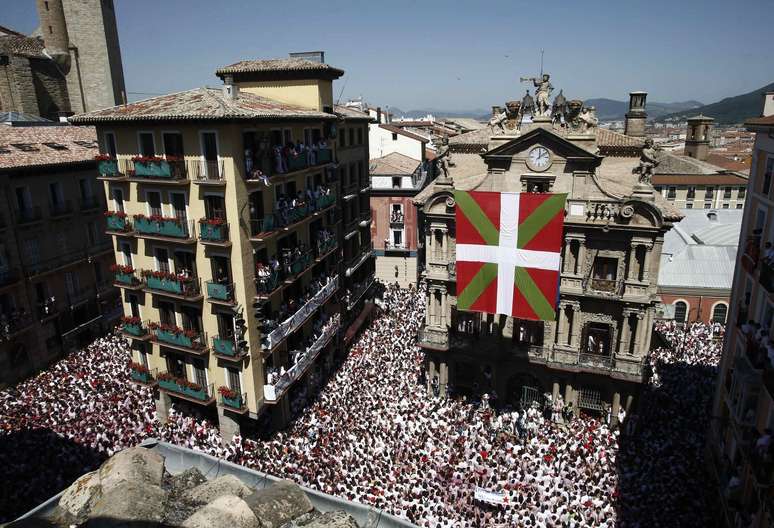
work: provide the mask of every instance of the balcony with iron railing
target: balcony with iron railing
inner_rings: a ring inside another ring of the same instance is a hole
[[[352,289],[348,289],[345,293],[344,297],[345,305],[348,311],[353,310],[358,304],[358,303],[366,294],[373,285],[375,281],[374,277],[370,276],[363,281],[355,284]]]
[[[229,234],[229,224],[222,219],[218,218],[213,219],[203,218],[199,220],[199,239],[202,244],[225,247],[231,245]]]
[[[246,351],[240,350],[234,336],[226,337],[219,336],[212,336],[212,346],[211,350],[213,354],[219,358],[231,361],[239,361],[246,355]]]
[[[132,382],[148,386],[155,386],[157,383],[158,369],[150,369],[138,363],[132,363],[130,366],[130,379]]]
[[[333,162],[333,152],[331,148],[314,146],[299,153],[280,146],[272,148],[267,143],[247,159],[244,169],[246,183],[255,183],[270,184],[288,176],[295,176],[310,169],[320,168]],[[252,148],[245,150],[252,152]]]
[[[207,337],[205,333],[192,329],[185,329],[172,325],[153,323],[149,323],[149,328],[151,332],[151,339],[160,345],[197,355],[204,355],[209,351]]]
[[[27,225],[39,222],[43,219],[41,207],[39,206],[29,206],[31,207],[20,208],[15,210],[16,223],[19,225]]]
[[[187,185],[189,181],[188,169],[184,160],[170,156],[163,158],[156,156],[136,156],[127,161],[127,166],[126,173],[130,181],[141,183],[167,184],[180,185]]]
[[[317,241],[316,247],[316,255],[315,260],[318,262],[322,260],[327,256],[333,252],[338,246],[336,238],[334,236],[330,236],[329,238]]]
[[[241,414],[245,414],[248,410],[247,405],[247,393],[238,393],[226,387],[221,387],[218,389],[220,405],[225,409],[229,411]]]
[[[256,271],[255,284],[256,282],[256,297],[261,298],[267,298],[277,291],[284,284],[279,270],[271,271],[267,266],[263,266]]]
[[[593,277],[587,277],[582,282],[584,290],[589,294],[594,294],[606,296],[620,296],[622,291],[623,281],[615,279],[609,279]]]
[[[290,205],[282,207],[278,207],[277,211],[269,215],[265,215],[261,218],[255,218],[250,220],[251,226],[251,240],[261,242],[275,235],[281,230],[287,231],[296,227],[306,220],[318,217],[322,215],[328,210],[336,204],[336,196],[332,194],[325,194],[315,199],[313,204],[306,204],[294,206]]]
[[[404,225],[404,214],[401,212],[397,212],[393,211],[390,215],[390,220],[389,220],[391,225],[400,226]]]
[[[160,390],[172,395],[186,400],[192,402],[204,405],[210,405],[214,403],[214,388],[213,384],[204,385],[188,381],[187,379],[175,376],[167,372],[163,372],[158,374],[158,386]]]
[[[224,165],[224,160],[199,160],[190,162],[189,167],[189,173],[192,174],[192,181],[196,184],[210,186],[221,186],[226,184]]]
[[[346,276],[351,276],[369,259],[372,254],[372,243],[370,239],[359,247],[357,253],[351,256],[347,259],[345,259],[345,264],[347,267],[346,272]]]
[[[207,300],[212,303],[231,306],[231,305],[235,304],[234,289],[234,283],[226,283],[214,281],[206,281]]]
[[[742,267],[750,274],[754,273],[758,266],[761,254],[761,230],[757,229],[747,236],[742,246],[742,254],[740,260]]]
[[[135,290],[139,289],[143,287],[142,281],[137,277],[135,269],[131,266],[113,265],[110,270],[114,273],[114,278],[113,285],[120,288]]]
[[[133,339],[146,340],[150,339],[151,336],[148,329],[149,323],[143,321],[138,317],[130,317],[122,316],[120,320],[120,332],[125,336]]]
[[[202,299],[202,295],[199,277],[181,274],[177,274],[161,271],[142,270],[141,274],[144,282],[144,288],[147,292],[190,302],[194,302]]]
[[[97,170],[99,175],[96,179],[104,181],[118,181],[126,179],[125,164],[120,164],[118,159],[115,158],[108,155],[101,154],[95,157],[97,164]]]
[[[264,387],[264,396],[266,403],[270,404],[277,403],[291,386],[297,381],[302,378],[313,364],[321,352],[333,339],[340,327],[338,318],[332,318],[326,325],[320,335],[310,346],[303,350],[295,351],[296,362],[291,366],[281,375],[277,375],[277,379],[268,380]]]
[[[149,216],[138,214],[133,216],[134,222],[134,232],[137,237],[159,240],[178,242],[187,244],[196,243],[194,222],[185,218],[165,217],[155,215]]]
[[[106,233],[109,234],[119,236],[131,236],[134,234],[131,223],[126,214],[122,212],[106,211],[102,214],[104,214],[106,222]]]
[[[320,307],[327,303],[338,288],[339,281],[337,276],[328,281],[328,283],[318,291],[294,313],[281,322],[270,332],[266,336],[264,346],[265,351],[271,351],[275,349],[291,334],[300,328],[316,311]]]

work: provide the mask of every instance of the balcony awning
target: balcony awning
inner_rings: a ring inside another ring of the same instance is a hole
[[[370,302],[366,302],[363,309],[359,315],[356,319],[348,328],[345,334],[344,339],[344,343],[349,344],[365,321],[369,316],[375,307],[374,303]]]

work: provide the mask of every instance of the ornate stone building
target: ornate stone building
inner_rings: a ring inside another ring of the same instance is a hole
[[[551,111],[535,110],[531,120],[525,118],[518,102],[509,102],[504,110],[495,106],[489,128],[451,138],[449,153],[441,153],[440,176],[413,200],[420,213],[420,233],[424,233],[423,255],[429,292],[425,323],[418,343],[426,351],[427,381],[444,393],[451,387],[458,394],[494,393],[500,401],[528,403],[546,393],[560,394],[580,409],[601,412],[608,403],[616,414],[620,405],[630,405],[647,375],[644,360],[651,343],[651,328],[659,298],[656,291],[661,249],[665,232],[681,218],[679,212],[652,189],[648,166],[639,159],[643,140],[597,128],[592,109],[583,109],[581,101],[563,101]],[[455,265],[455,190],[567,193],[559,302],[555,321],[537,322],[458,310]]]

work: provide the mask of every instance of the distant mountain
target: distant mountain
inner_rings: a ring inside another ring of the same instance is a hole
[[[691,116],[701,114],[714,118],[717,124],[734,124],[744,122],[746,119],[760,115],[762,104],[761,93],[774,90],[774,83],[770,84],[742,95],[725,98],[717,102],[692,109],[688,112],[681,110],[661,116],[657,121],[665,121],[669,120],[682,121]]]
[[[396,107],[389,107],[387,110],[392,113],[394,118],[398,118],[402,117],[412,119],[416,119],[423,118],[430,114],[437,118],[458,117],[470,118],[487,121],[490,116],[490,111],[478,109],[461,111],[451,110],[433,109],[433,108],[404,111]]]
[[[602,121],[614,121],[623,120],[628,109],[628,102],[602,98],[589,99],[584,102],[587,106],[595,106],[597,117]],[[647,113],[649,118],[654,119],[675,112],[680,112],[701,107],[703,103],[691,100],[691,101],[669,103],[647,102],[646,107]]]

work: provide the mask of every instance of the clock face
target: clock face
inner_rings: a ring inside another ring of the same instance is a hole
[[[545,147],[537,146],[529,151],[528,159],[530,167],[534,170],[544,170],[548,168],[551,162],[550,153]]]

